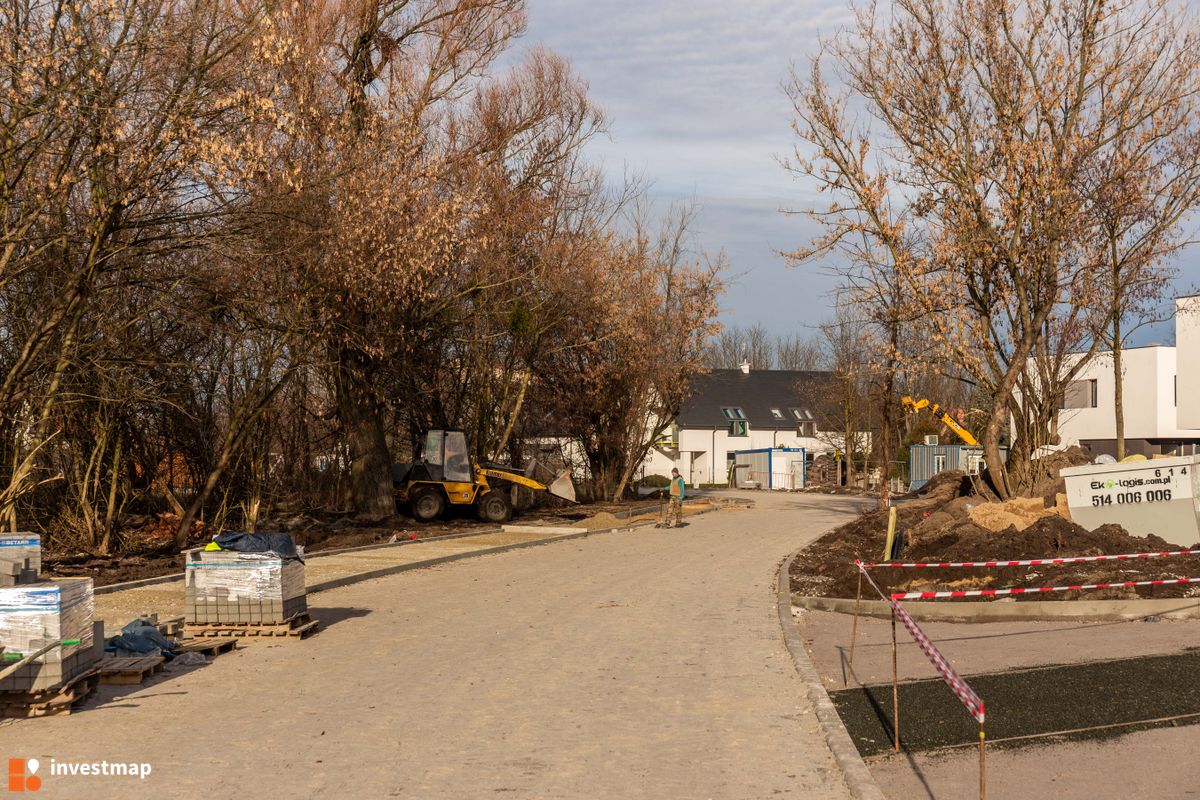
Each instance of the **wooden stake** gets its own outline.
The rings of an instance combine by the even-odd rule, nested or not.
[[[985,738],[984,725],[981,721],[979,733],[979,761],[980,765],[979,794],[980,800],[985,800],[986,796],[985,769]]]
[[[859,613],[862,589],[862,572],[859,568],[858,575],[858,582],[857,586],[855,610],[852,624],[851,645],[848,665],[848,669],[844,674],[844,686],[848,686],[848,673],[852,670],[856,643],[856,631]]]
[[[897,511],[895,505],[889,508],[888,526],[885,546],[883,554],[882,561],[891,561],[897,522]]]
[[[896,627],[896,616],[894,607],[893,606],[891,623],[892,641],[893,681],[892,680],[893,696],[893,712],[894,746],[896,753],[900,750],[899,720],[898,713],[898,669],[897,650]]]

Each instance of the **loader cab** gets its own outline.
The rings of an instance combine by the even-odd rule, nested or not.
[[[472,471],[465,432],[458,430],[432,430],[427,432],[422,453],[422,462],[428,471],[428,479],[434,481],[472,483],[474,478]]]

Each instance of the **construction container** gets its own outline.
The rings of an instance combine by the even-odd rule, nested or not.
[[[1060,473],[1065,480],[1067,499],[1073,521],[1089,529],[1108,523],[1118,524],[1136,536],[1154,534],[1176,544],[1187,546],[1200,541],[1200,480],[1197,476],[1200,455],[1064,468]]]
[[[939,444],[931,442],[926,444],[913,444],[909,450],[909,473],[910,479],[908,491],[915,491],[921,488],[933,477],[943,471],[961,470],[967,474],[978,474],[985,466],[983,447],[958,444]],[[1007,448],[1000,448],[1001,459],[1007,459]],[[934,435],[926,440],[937,440]]]
[[[189,624],[275,624],[284,622],[307,610],[304,565],[299,559],[285,558],[275,553],[252,553],[224,550],[192,550],[187,553],[185,581],[185,618]]]
[[[788,490],[805,488],[805,448],[783,448],[779,447],[735,451],[734,474],[737,488],[783,489]]]

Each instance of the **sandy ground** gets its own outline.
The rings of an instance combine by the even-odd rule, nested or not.
[[[1200,797],[1200,790],[1191,787],[1200,776],[1200,766],[1192,756],[1200,743],[1200,725],[1144,731],[1098,741],[1064,742],[1043,739],[1018,747],[991,747],[988,758],[988,800],[1035,797],[1078,798],[1114,797],[1125,794],[1171,798]],[[1200,621],[1170,621],[1092,623],[1066,622],[988,623],[984,624],[928,623],[921,625],[958,672],[965,677],[1040,666],[1183,652],[1200,645]],[[844,676],[851,686],[891,682],[891,630],[889,621],[860,618],[852,673],[847,670],[851,625],[849,615],[795,610],[807,644],[828,690],[842,689]],[[974,797],[978,791],[978,752],[971,748],[869,758],[869,767],[886,794],[897,800]],[[898,634],[898,671],[902,681],[937,677],[932,667],[901,627]]]
[[[1200,727],[1189,727],[1139,732],[1100,742],[1069,743],[1008,750],[992,748],[987,755],[987,800],[1029,800],[1033,798],[1053,798],[1057,800],[1092,800],[1122,797],[1149,798],[1200,798],[1200,765],[1194,757],[1200,738]],[[871,771],[888,797],[906,800],[955,800],[978,797],[978,752],[972,747],[945,753],[894,757],[870,763]]]
[[[307,560],[305,567],[306,584],[312,585],[358,573],[501,546],[561,538],[562,531],[545,533],[531,532],[496,532],[450,539],[430,538],[390,547],[383,547],[329,555],[315,555]],[[183,615],[183,582],[173,582],[97,595],[95,616],[105,621],[107,635],[115,635],[128,621],[146,613],[157,612],[161,618]]]
[[[45,776],[39,797],[226,797],[603,798],[842,798],[848,795],[782,640],[775,608],[774,582],[778,563],[791,550],[845,519],[862,501],[838,497],[756,494],[757,509],[699,515],[683,528],[663,531],[647,528],[469,559],[324,592],[312,598],[313,613],[326,628],[303,642],[257,642],[199,668],[120,693],[112,686],[75,716],[0,725],[0,750],[10,757],[38,758],[43,762],[151,762],[150,778]]]

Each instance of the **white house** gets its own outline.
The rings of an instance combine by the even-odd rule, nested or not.
[[[1177,381],[1177,348],[1163,345],[1125,348],[1122,352],[1124,428],[1127,455],[1175,455],[1189,453],[1200,443],[1200,430],[1180,428],[1175,410],[1180,392]],[[1116,376],[1111,352],[1101,352],[1094,357],[1067,388],[1058,419],[1058,430],[1062,448],[1081,443],[1094,453],[1116,455],[1115,388]]]
[[[1200,296],[1179,298],[1176,302],[1176,346],[1154,345],[1127,348],[1122,351],[1124,428],[1127,455],[1189,455],[1200,451]],[[1068,387],[1058,416],[1058,431],[1062,448],[1082,443],[1094,453],[1115,455],[1115,371],[1111,351],[1095,355]]]
[[[829,373],[820,372],[780,370],[751,370],[747,363],[739,369],[712,370],[693,379],[691,395],[668,434],[642,464],[643,475],[666,475],[676,466],[690,485],[726,483],[735,452],[771,448],[803,448],[809,461],[814,454],[833,451],[837,438],[819,428],[827,401]]]
[[[1176,387],[1178,399],[1177,412],[1177,425],[1184,429],[1200,430],[1200,294],[1176,299],[1176,354],[1178,370]]]

